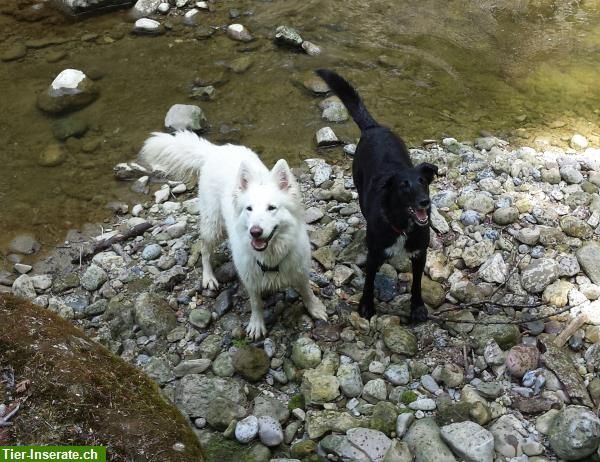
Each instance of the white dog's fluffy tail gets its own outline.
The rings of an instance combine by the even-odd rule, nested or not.
[[[179,131],[172,135],[166,133],[154,132],[145,142],[140,152],[139,156],[141,160],[155,168],[159,168],[180,179],[187,179],[193,174],[197,175],[202,167],[206,157],[216,146],[206,140],[200,138],[194,133],[190,131]]]

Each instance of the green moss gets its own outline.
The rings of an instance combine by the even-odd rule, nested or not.
[[[82,331],[52,312],[13,296],[2,294],[0,298],[0,324],[2,331],[0,338],[0,368],[11,367],[19,380],[31,380],[27,404],[22,406],[14,423],[10,444],[19,445],[36,444],[99,445],[106,446],[111,461],[130,461],[143,462],[152,460],[157,454],[161,454],[161,459],[176,462],[202,462],[204,458],[198,439],[186,420],[173,404],[165,400],[156,384],[140,371],[84,335]],[[173,449],[174,443],[182,443],[184,448],[181,452]]]
[[[204,447],[207,462],[234,462],[258,462],[252,446],[245,446],[235,441],[228,440],[219,435],[214,435]]]
[[[234,339],[232,342],[233,346],[234,346],[239,349],[246,347],[248,344],[248,343],[247,339],[243,338],[244,339]]]
[[[303,409],[304,410],[306,405],[304,396],[301,394],[297,394],[292,397],[288,403],[288,409],[291,411],[297,408]]]
[[[407,404],[409,404],[417,400],[418,396],[414,391],[408,390],[404,392],[403,391],[401,398],[402,403]]]

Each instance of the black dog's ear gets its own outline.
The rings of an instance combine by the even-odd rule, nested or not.
[[[419,172],[430,185],[433,180],[435,175],[438,175],[438,168],[436,165],[429,163],[425,162],[416,166],[416,168]]]

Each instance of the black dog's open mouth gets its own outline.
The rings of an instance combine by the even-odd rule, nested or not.
[[[415,221],[418,225],[423,226],[427,225],[429,221],[428,213],[427,209],[423,208],[416,209],[410,208],[409,207],[409,211],[415,220]]]
[[[274,234],[277,229],[277,226],[275,226],[270,234],[270,235],[265,238],[254,238],[251,240],[251,244],[254,249],[255,250],[261,252],[267,249],[269,243]]]

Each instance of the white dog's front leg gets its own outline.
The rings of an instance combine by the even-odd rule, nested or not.
[[[324,304],[321,302],[319,298],[315,296],[310,286],[311,285],[307,277],[305,282],[299,286],[296,289],[300,294],[307,309],[309,313],[313,318],[322,320],[327,321],[328,318]]]
[[[218,281],[213,271],[212,266],[210,261],[212,252],[212,248],[204,243],[202,243],[201,251],[202,261],[202,284],[203,288],[208,289],[214,290],[218,289],[219,285]]]
[[[267,331],[265,324],[263,311],[261,294],[258,292],[250,292],[251,317],[246,330],[247,334],[250,338],[255,340],[266,335]]]

